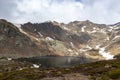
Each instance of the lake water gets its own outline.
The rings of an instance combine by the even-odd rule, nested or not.
[[[57,56],[41,56],[43,57],[39,57],[25,58],[20,60],[22,61],[26,61],[31,62],[35,64],[41,65],[41,67],[68,67],[77,65],[85,63],[93,62],[93,60],[88,59],[81,57],[66,56],[63,57]]]

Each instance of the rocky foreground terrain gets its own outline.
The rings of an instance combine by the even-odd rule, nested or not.
[[[92,63],[83,64],[75,66],[63,68],[57,67],[46,68],[42,68],[37,65],[30,62],[22,61],[12,60],[8,60],[4,58],[1,58],[0,61],[0,80],[120,80],[120,60],[119,58],[117,59],[112,60],[100,61]]]

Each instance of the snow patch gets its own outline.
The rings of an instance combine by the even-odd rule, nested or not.
[[[64,30],[71,30],[66,27],[63,27]]]
[[[38,33],[42,38],[43,36],[39,31]]]
[[[103,33],[106,34],[105,30],[103,29],[102,29],[99,31]]]
[[[20,32],[26,35],[31,37],[32,38],[33,38],[38,41],[39,41],[39,39],[32,36],[27,33],[21,29],[21,25],[19,24],[14,24],[19,30]]]
[[[93,30],[89,33],[93,33],[97,32],[97,31],[96,27],[93,27]]]
[[[93,30],[96,30],[96,27],[93,27]]]
[[[92,46],[91,48],[88,44],[86,47],[87,48],[90,50],[92,49]]]
[[[75,52],[75,55],[79,55],[79,53],[77,52]]]
[[[82,32],[85,32],[86,25],[85,27],[84,25],[81,29]]]
[[[101,45],[96,45],[95,49],[99,49]]]
[[[47,41],[48,40],[52,41],[55,40],[50,37],[46,37]]]
[[[78,51],[83,52],[84,52],[92,49],[93,48],[88,45],[86,47],[87,48],[82,48]]]
[[[105,48],[108,46],[104,47],[99,47],[102,45],[96,45],[96,48],[94,48],[99,50],[99,54],[103,56],[106,60],[113,59],[114,55],[111,55],[110,52],[105,52]]]
[[[119,27],[114,27],[114,31],[116,29],[119,29]]]
[[[114,39],[120,38],[120,36],[116,36],[111,40],[116,40]]]
[[[39,68],[40,66],[36,64],[33,64],[34,69],[35,68]]]
[[[6,59],[10,61],[13,59],[9,57]]]
[[[23,70],[25,68],[21,68],[18,70]]]
[[[108,36],[106,40],[110,40],[110,38]]]
[[[88,50],[82,48],[78,51],[83,52],[87,51]]]
[[[111,28],[107,31],[112,32],[112,30],[115,28],[111,26],[108,27]]]
[[[70,44],[73,48],[74,46],[73,42],[70,42]]]
[[[106,60],[113,59],[114,55],[111,55],[110,52],[105,52],[105,47],[101,47],[103,48],[99,48],[99,54],[106,58]]]
[[[120,28],[120,26],[119,28],[116,24],[115,26],[110,26],[109,25],[110,29],[114,29],[115,30]]]
[[[70,52],[72,52],[72,50],[70,49],[67,50]]]
[[[19,28],[17,29],[21,30],[19,31],[25,34],[28,34],[21,29],[21,25],[19,24],[13,24],[17,27]]]

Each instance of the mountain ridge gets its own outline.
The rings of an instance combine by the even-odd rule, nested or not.
[[[12,24],[20,31],[17,31],[23,34],[29,38],[37,47],[38,54],[32,53],[31,57],[32,56],[52,55],[69,56],[83,56],[87,58],[98,59],[96,60],[108,59],[112,59],[114,55],[120,54],[119,53],[120,49],[119,48],[119,32],[120,34],[119,30],[120,28],[118,24],[120,23],[118,23],[113,25],[109,25],[101,24],[94,23],[88,20],[84,21],[74,21],[67,24],[61,23],[59,23],[55,21],[50,21],[42,23],[33,23],[29,22],[24,24],[20,24],[18,25],[11,23]],[[33,48],[31,49],[35,49],[37,48]],[[109,58],[106,56],[110,56]],[[117,49],[116,47],[117,45]]]

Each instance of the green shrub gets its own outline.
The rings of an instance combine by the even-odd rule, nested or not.
[[[108,76],[106,75],[105,75],[101,77],[101,80],[110,80]]]
[[[120,69],[116,69],[111,71],[108,73],[108,76],[113,79],[117,79],[120,78]]]

